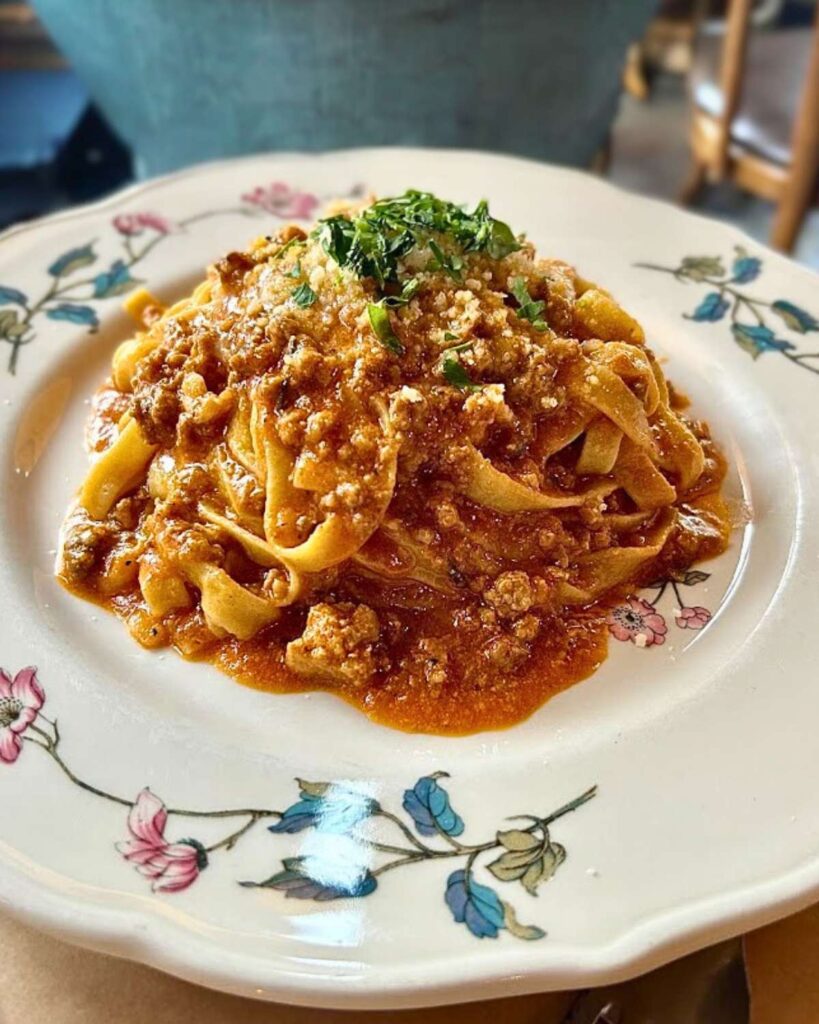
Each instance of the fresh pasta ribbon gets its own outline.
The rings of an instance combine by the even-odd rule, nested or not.
[[[95,520],[104,518],[118,499],[139,484],[145,477],[149,463],[159,446],[148,443],[135,419],[130,419],[120,431],[113,444],[96,459],[86,477],[79,494],[79,502]]]

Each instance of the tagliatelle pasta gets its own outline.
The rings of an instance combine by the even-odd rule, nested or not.
[[[97,455],[65,524],[58,573],[73,590],[111,605],[146,646],[175,645],[184,655],[209,658],[243,680],[272,689],[316,686],[334,689],[385,722],[433,731],[462,731],[517,721],[558,689],[589,673],[605,654],[601,618],[609,595],[723,551],[729,533],[720,490],[725,466],[703,423],[688,418],[634,319],[610,295],[558,260],[542,259],[481,204],[471,213],[421,192],[327,217],[311,235],[290,226],[218,261],[191,295],[166,309],[142,288],[125,301],[139,329],[114,352],[111,381],[99,392],[96,413],[112,443]]]

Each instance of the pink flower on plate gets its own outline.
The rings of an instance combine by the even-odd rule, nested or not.
[[[126,860],[134,864],[138,872],[152,880],[152,891],[157,892],[178,892],[191,885],[208,863],[207,854],[202,844],[192,838],[170,843],[164,839],[164,833],[167,817],[167,811],[162,801],[146,787],[139,794],[129,813],[127,825],[132,838],[116,844],[116,848]]]
[[[173,221],[156,213],[147,211],[133,214],[119,214],[113,220],[113,224],[117,231],[126,236],[140,235],[145,228],[149,228],[160,234],[170,234],[176,227]]]
[[[242,199],[246,202],[252,204],[273,215],[283,219],[310,219],[319,202],[318,198],[314,194],[293,189],[285,183],[277,181],[265,186],[259,186],[242,195]]]
[[[610,611],[607,622],[610,633],[619,641],[630,641],[640,648],[664,644],[667,627],[664,617],[649,603],[637,597],[629,597],[625,603],[617,606]]]
[[[711,614],[709,610],[701,606],[694,606],[690,607],[682,607],[675,612],[676,625],[680,628],[698,630],[702,629],[711,619]]]
[[[35,719],[45,700],[45,695],[37,680],[35,667],[27,667],[17,672],[13,679],[5,670],[0,669],[0,761],[10,764],[16,762],[22,747],[22,736]]]

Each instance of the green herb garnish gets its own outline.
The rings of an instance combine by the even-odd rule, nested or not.
[[[539,331],[548,331],[548,326],[542,315],[546,302],[533,300],[527,288],[523,277],[516,277],[512,279],[511,286],[512,293],[519,304],[517,311],[518,317],[531,322],[534,328]]]
[[[296,305],[302,308],[307,308],[317,301],[317,295],[306,282],[299,285],[291,292],[291,296]]]
[[[382,291],[387,283],[399,283],[398,263],[412,250],[434,245],[442,252],[434,236],[444,238],[462,253],[482,252],[494,259],[500,259],[521,247],[508,225],[491,217],[485,200],[480,202],[471,214],[459,206],[439,199],[430,193],[409,190],[402,196],[378,201],[351,218],[340,215],[322,220],[315,231],[326,252],[342,267],[349,268],[360,278],[373,278]],[[463,264],[461,256],[457,253],[445,256],[441,267],[456,274]]]
[[[276,259],[280,259],[291,247],[303,241],[303,240],[297,237],[292,237],[276,252],[275,257]]]
[[[302,271],[300,259],[297,259],[293,269],[289,272],[289,276],[294,278],[298,278],[302,275]]]
[[[439,245],[431,238],[429,242],[429,247],[433,254],[433,258],[429,268],[435,270],[439,269],[444,271],[454,280],[459,283],[462,281],[461,271],[463,267],[464,263],[463,259],[455,253],[448,254],[443,252]]]
[[[399,295],[389,295],[385,296],[380,300],[383,305],[394,308],[408,304],[420,288],[421,282],[419,278],[410,278],[403,286]]]
[[[457,341],[459,336],[449,331],[444,331],[444,340],[451,341]]]
[[[367,309],[370,323],[375,334],[382,345],[398,356],[402,354],[404,350],[400,341],[394,333],[392,327],[388,310],[381,303],[369,303]]]
[[[457,356],[449,353],[456,351],[452,349],[444,357],[442,365],[442,372],[447,382],[451,385],[461,390],[477,391],[481,389],[481,385],[474,382],[469,375]]]

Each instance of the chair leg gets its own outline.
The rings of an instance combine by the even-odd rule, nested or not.
[[[646,101],[650,94],[650,86],[646,76],[642,41],[631,44],[628,50],[623,75],[623,86],[626,92],[638,101]]]
[[[706,182],[706,166],[695,159],[692,164],[687,177],[679,193],[678,198],[679,204],[687,206],[693,204],[696,200],[701,192]]]
[[[790,190],[783,197],[778,206],[770,234],[770,244],[775,248],[785,253],[791,253],[798,237],[802,224],[810,203],[810,194],[807,190],[801,194],[794,194],[794,190]]]
[[[819,177],[819,8],[817,8],[816,19],[809,64],[793,132],[791,165],[787,181],[780,199],[771,234],[771,244],[789,253],[793,248],[808,207],[814,195]]]

